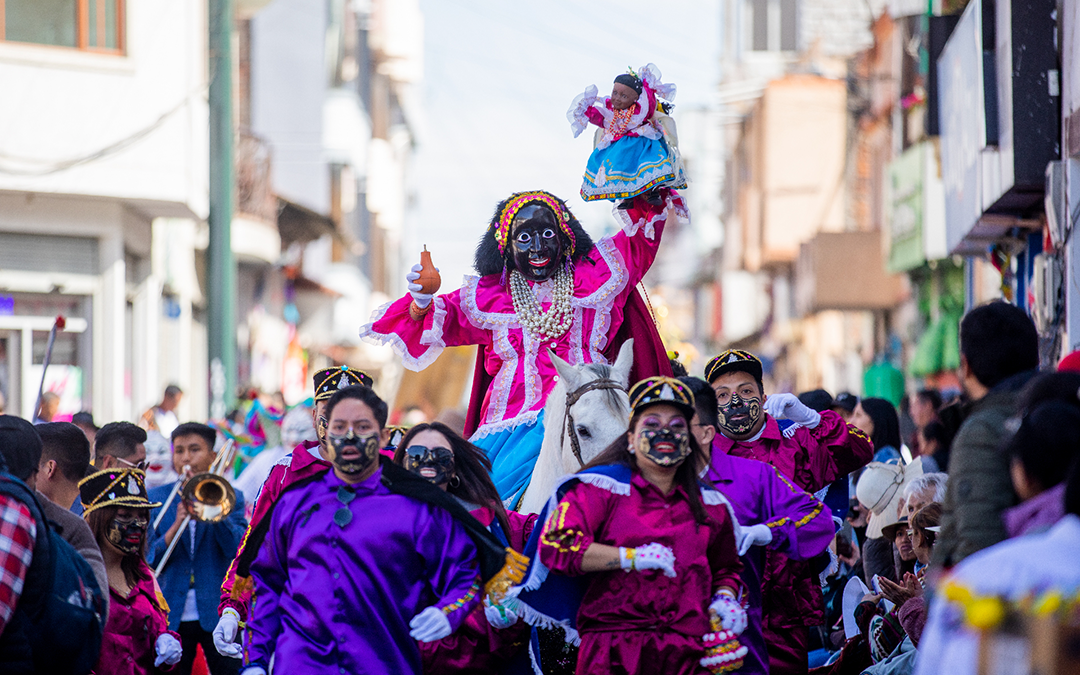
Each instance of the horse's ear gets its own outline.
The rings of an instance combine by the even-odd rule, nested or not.
[[[574,367],[557,355],[553,351],[549,350],[550,360],[555,367],[567,390],[570,391],[577,388],[577,372]]]
[[[629,378],[633,362],[633,348],[634,340],[631,338],[625,341],[620,348],[616,361],[613,366],[612,378],[628,389],[630,385]]]

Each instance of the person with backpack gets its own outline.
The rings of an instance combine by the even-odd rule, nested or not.
[[[149,502],[143,470],[111,468],[94,473],[80,481],[79,485],[84,516],[102,551],[110,586],[111,602],[99,661],[94,671],[100,675],[143,675],[171,669],[182,658],[182,649],[178,634],[168,629],[168,608],[149,566],[144,559],[150,510],[162,504]]]
[[[98,660],[106,608],[103,595],[91,567],[46,519],[34,490],[42,451],[42,440],[28,421],[12,416],[0,415],[0,664],[5,675],[37,674],[60,675],[86,675]]]

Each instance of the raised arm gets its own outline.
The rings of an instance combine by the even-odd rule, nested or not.
[[[628,276],[627,288],[632,289],[645,275],[653,263],[659,248],[661,237],[668,218],[673,214],[688,218],[688,212],[684,201],[678,193],[669,189],[660,190],[663,201],[659,204],[650,204],[643,195],[635,198],[630,209],[615,209],[616,215],[623,225],[622,229],[610,239],[623,258]]]

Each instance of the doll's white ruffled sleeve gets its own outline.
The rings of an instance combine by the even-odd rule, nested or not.
[[[584,112],[596,101],[598,91],[596,85],[591,85],[586,88],[584,92],[576,97],[573,102],[567,113],[567,118],[570,123],[575,138],[579,136],[588,125],[589,121]]]
[[[661,80],[662,75],[658,67],[651,63],[639,69],[638,73],[643,82],[649,86],[659,97],[673,103],[677,90],[676,84],[664,84]]]

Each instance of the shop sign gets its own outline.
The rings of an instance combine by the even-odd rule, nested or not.
[[[891,213],[890,224],[890,247],[887,266],[890,272],[903,272],[920,266],[925,260],[922,232],[923,228],[924,176],[924,146],[919,144],[911,147],[893,161],[889,167]]]
[[[982,0],[971,0],[936,63],[941,90],[940,111],[943,183],[945,188],[947,241],[950,252],[955,250],[981,217],[980,155],[986,144],[986,126],[984,100],[982,28]]]

